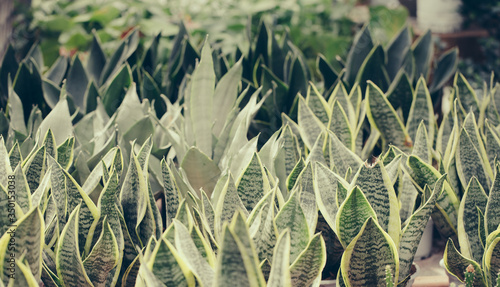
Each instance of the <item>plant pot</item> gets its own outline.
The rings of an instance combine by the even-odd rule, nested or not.
[[[453,282],[455,285],[456,286],[463,286],[463,282],[462,282],[456,277],[453,274],[449,273],[444,264],[444,259],[441,259],[439,262],[440,267],[441,267],[446,270],[445,271],[447,275],[449,280],[449,282],[450,286]]]
[[[432,218],[430,218],[423,233],[417,250],[415,254],[414,260],[416,261],[424,259],[430,256],[432,251],[433,229],[433,223]]]

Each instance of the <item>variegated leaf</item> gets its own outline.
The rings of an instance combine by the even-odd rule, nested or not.
[[[132,152],[130,162],[120,193],[120,200],[123,210],[128,211],[123,214],[125,222],[134,244],[142,246],[139,235],[137,232],[137,228],[144,217],[147,209],[148,191],[147,183],[145,182],[145,178],[136,156]]]
[[[330,111],[329,110],[328,104],[313,84],[311,84],[308,90],[308,92],[305,100],[307,105],[315,116],[325,125],[328,125]],[[310,91],[312,87],[312,92]]]
[[[234,106],[237,101],[237,96],[238,90],[243,70],[242,59],[234,64],[224,76],[218,82],[214,92],[213,101],[213,114],[214,118],[213,120],[215,123],[213,129],[213,133],[218,137],[223,129],[225,122]]]
[[[484,213],[485,217],[485,221],[486,233],[487,235],[491,233],[496,230],[500,224],[500,214],[498,211],[500,207],[500,167],[498,164],[496,167],[497,171],[496,172],[494,181],[490,191],[487,204]]]
[[[280,235],[274,249],[273,260],[272,262],[270,275],[267,284],[268,287],[292,286],[291,280],[290,267],[289,268],[290,262],[290,234],[289,230],[285,230]]]
[[[67,139],[62,143],[62,144],[57,147],[57,160],[60,165],[67,171],[73,162],[75,137],[71,137]]]
[[[160,239],[153,252],[149,260],[148,266],[156,277],[164,284],[167,286],[195,286],[195,280],[191,271],[183,259],[172,244],[164,239]]]
[[[368,119],[373,127],[374,127],[381,133],[385,149],[391,144],[396,146],[404,151],[408,151],[412,145],[412,141],[407,132],[403,124],[399,118],[396,112],[383,93],[373,82],[369,81],[366,94],[367,114]]]
[[[108,222],[105,218],[103,224],[103,229],[99,239],[94,246],[88,257],[87,256],[83,262],[83,266],[94,287],[103,286],[101,287],[107,286],[107,279],[110,272],[118,263],[121,260],[119,246],[115,236]]]
[[[290,259],[292,263],[306,247],[309,241],[310,236],[310,232],[307,221],[299,201],[297,192],[294,192],[286,203],[276,216],[275,220],[277,228],[280,233],[286,229],[290,229],[291,247]]]
[[[21,164],[23,160],[21,152],[19,146],[19,144],[16,140],[16,142],[9,152],[9,159],[11,167],[17,166],[21,161]]]
[[[85,270],[80,256],[78,238],[79,230],[79,220],[80,206],[77,206],[71,214],[62,232],[57,248],[57,254],[56,261],[58,277],[63,281],[65,286],[93,286]]]
[[[377,220],[377,216],[363,192],[356,185],[339,208],[336,219],[336,233],[344,248],[346,248],[361,230],[367,219],[371,217]]]
[[[216,207],[215,212],[215,229],[219,231],[215,233],[218,234],[221,230],[222,226],[225,221],[230,221],[236,211],[242,211],[246,215],[248,211],[243,204],[239,196],[233,179],[230,174],[229,177],[225,184]]]
[[[479,115],[479,101],[477,97],[476,93],[465,78],[463,74],[457,73],[454,80],[454,85],[456,97],[459,101],[462,108],[465,113],[472,111],[477,118]]]
[[[9,155],[2,136],[0,136],[0,183],[4,188],[5,186],[6,188],[8,179],[7,176],[12,173],[12,170],[9,158]]]
[[[426,85],[424,77],[420,77],[417,83],[415,90],[411,107],[409,113],[407,124],[408,135],[413,139],[416,139],[417,128],[418,129],[421,122],[424,124],[427,131],[429,135],[429,139],[434,139],[435,130],[434,129],[435,126],[434,111],[431,97]]]
[[[162,169],[163,189],[165,200],[165,210],[166,226],[171,225],[170,224],[175,216],[179,205],[179,193],[173,177],[172,177],[170,168],[164,159],[162,159],[161,164]]]
[[[334,173],[322,164],[316,163],[314,169],[315,173],[313,178],[314,178],[313,184],[316,196],[317,205],[323,216],[330,226],[330,228],[335,229],[335,225],[338,208],[337,199],[338,182],[344,180]]]
[[[335,101],[333,104],[333,109],[331,115],[330,121],[328,125],[328,129],[332,131],[339,139],[345,146],[352,150],[353,148],[353,132],[349,122],[348,116],[339,102]]]
[[[16,273],[19,275],[15,275],[15,279],[11,278],[9,282],[8,287],[20,286],[33,287],[37,287],[40,285],[39,284],[33,274],[32,274],[28,264],[26,262],[25,263],[23,258],[21,258],[16,261],[16,267],[22,272]]]
[[[302,171],[305,167],[305,163],[301,157],[289,175],[287,179],[287,188],[290,192],[293,189],[296,183],[298,178]]]
[[[416,132],[413,149],[411,154],[419,157],[428,163],[432,163],[432,152],[426,127],[424,121],[421,121]]]
[[[30,191],[34,191],[37,189],[41,179],[43,177],[45,166],[46,158],[45,154],[47,149],[43,145],[27,158],[23,164],[23,170],[26,176],[30,190]]]
[[[340,175],[345,175],[350,167],[351,170],[357,170],[364,162],[353,152],[344,145],[333,132],[329,132],[330,142],[330,158],[331,164],[337,171]]]
[[[300,204],[305,216],[307,223],[309,227],[310,234],[313,234],[314,230],[316,226],[318,215],[318,210],[316,202],[316,198],[313,183],[313,163],[309,162],[299,176],[296,184],[299,197]]]
[[[474,266],[475,273],[473,285],[478,287],[487,286],[483,277],[481,268],[479,264],[473,260],[466,257],[459,253],[451,239],[448,239],[444,252],[443,257],[445,266],[448,272],[452,274],[463,282],[465,281],[465,276],[464,276],[466,268],[470,265]]]
[[[466,130],[462,129],[461,134],[460,132],[459,140],[456,151],[456,164],[458,176],[462,185],[462,187],[466,187],[473,176],[476,177],[479,182],[488,194],[489,191],[490,183],[488,176],[487,178],[487,173],[479,152],[474,145],[472,141],[472,138]]]
[[[276,187],[270,192],[264,196],[254,209],[248,219],[250,235],[254,242],[259,261],[267,259],[270,261],[273,255],[272,250],[276,243],[276,239],[278,236],[277,228],[274,220],[275,216],[275,209],[274,204],[276,196]]]
[[[290,267],[292,286],[303,287],[311,286],[316,279],[321,276],[321,273],[326,263],[326,249],[325,242],[319,233],[312,237],[304,251],[299,256]]]
[[[43,234],[45,226],[42,215],[39,208],[33,208],[16,222],[7,224],[7,230],[0,239],[0,268],[1,272],[0,276],[6,285],[8,282],[9,275],[13,273],[20,274],[20,271],[14,266],[15,272],[12,272],[9,260],[13,257],[18,261],[23,256],[33,276],[38,280],[41,278],[42,267],[41,263],[42,259],[43,240],[44,240]],[[12,240],[14,237],[14,243]]]
[[[397,283],[397,279],[399,276],[399,263],[396,246],[388,234],[384,232],[378,224],[376,219],[369,217],[361,228],[358,234],[347,247],[341,261],[341,271],[342,277],[347,286],[385,286],[386,282],[386,267],[390,268],[394,277],[393,283]]]
[[[250,212],[263,196],[266,193],[271,189],[266,173],[263,166],[257,153],[254,153],[253,157],[246,168],[237,181],[237,191],[240,198],[243,204],[249,212]]]
[[[15,169],[13,174],[9,177],[8,186],[7,184],[8,191],[11,191],[13,186],[14,192],[14,197],[17,203],[22,209],[23,213],[27,213],[32,207],[31,197],[31,193],[29,189],[29,186],[20,164],[15,168]]]
[[[360,188],[366,198],[377,215],[378,222],[384,231],[387,231],[397,245],[399,241],[401,221],[400,221],[397,197],[390,179],[381,160],[377,160],[371,167],[365,162],[360,168],[354,178],[352,184]]]
[[[172,220],[175,227],[175,246],[181,257],[185,259],[186,263],[197,279],[203,286],[212,286],[212,282],[214,282],[214,271],[212,268],[199,252],[189,233],[187,229],[183,224],[176,220]]]
[[[428,221],[435,206],[437,198],[441,193],[447,175],[443,175],[435,185],[434,190],[431,195],[423,205],[410,216],[401,233],[401,237],[399,247],[400,277],[403,279],[410,275],[411,267],[415,255],[421,238]]]
[[[477,262],[482,262],[482,258],[484,250],[479,234],[479,221],[476,206],[480,209],[483,214],[485,210],[488,198],[480,184],[476,178],[472,177],[462,199],[458,215],[458,224],[457,229],[461,252],[467,258],[473,259]]]
[[[298,122],[300,130],[301,137],[308,148],[311,150],[318,137],[325,128],[325,125],[316,117],[311,109],[307,105],[305,99],[301,96],[299,96],[298,111]]]
[[[255,272],[254,263],[248,255],[245,248],[234,231],[229,228],[226,223],[223,231],[221,245],[218,256],[218,259],[214,282],[215,286],[233,286],[237,281],[239,286],[259,286],[258,277]]]
[[[249,229],[241,212],[238,212],[235,216],[230,224],[229,228],[233,231],[235,235],[241,244],[240,247],[241,252],[246,254],[249,258],[248,266],[246,266],[248,273],[255,277],[258,286],[265,286],[265,279],[259,266],[260,261],[259,261],[253,241],[250,236]],[[253,283],[254,279],[251,280]]]
[[[500,238],[495,238],[487,248],[484,255],[484,263],[483,265],[485,270],[484,270],[489,286],[494,286],[497,280],[500,267]]]

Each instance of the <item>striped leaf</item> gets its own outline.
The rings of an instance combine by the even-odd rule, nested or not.
[[[298,194],[301,207],[306,219],[307,223],[309,227],[310,234],[313,234],[316,226],[318,215],[318,210],[316,202],[316,198],[313,183],[313,163],[309,162],[299,176],[297,180]]]
[[[8,179],[7,176],[12,173],[12,170],[7,149],[5,145],[3,137],[0,136],[0,183],[3,187],[7,187],[7,183]]]
[[[418,157],[422,159],[428,163],[432,163],[432,151],[431,146],[429,143],[429,139],[426,127],[424,121],[421,121],[416,132],[414,144],[412,151],[412,155],[418,156]]]
[[[339,208],[336,219],[336,234],[345,249],[358,234],[367,220],[367,219],[371,217],[377,220],[377,216],[363,192],[356,185]]]
[[[287,188],[290,192],[292,190],[296,183],[298,178],[302,171],[305,167],[305,163],[303,159],[301,157],[289,175],[287,179]]]
[[[334,101],[330,121],[328,124],[328,129],[332,131],[336,135],[337,135],[341,142],[347,147],[352,150],[353,146],[353,132],[351,129],[350,123],[347,115],[343,108],[338,101]]]
[[[408,120],[406,125],[408,134],[412,139],[416,139],[417,129],[422,121],[427,131],[429,135],[429,139],[434,139],[435,130],[434,129],[435,126],[434,111],[431,97],[426,85],[424,77],[421,76],[418,81],[415,90],[411,107],[409,113]]]
[[[397,245],[399,241],[401,221],[400,221],[397,197],[390,179],[381,160],[377,160],[372,166],[368,166],[366,163],[361,166],[354,178],[352,184],[356,186],[361,190],[375,212],[377,216],[378,222],[384,231],[387,231]]]
[[[66,98],[61,97],[61,98],[54,108],[51,111],[43,120],[39,127],[39,136],[45,136],[50,129],[53,134],[54,140],[54,147],[58,145],[63,143],[65,140],[73,135],[72,121]]]
[[[494,181],[489,194],[488,201],[484,213],[485,217],[485,221],[486,233],[487,235],[491,233],[496,230],[500,224],[500,215],[498,211],[500,207],[500,167],[498,164],[496,167],[497,171],[496,172]]]
[[[404,151],[408,151],[412,145],[412,141],[396,112],[381,90],[369,80],[366,93],[367,115],[368,119],[371,125],[377,129],[381,133],[384,149],[387,149],[389,144],[395,145],[396,146]]]
[[[16,140],[16,142],[9,152],[9,159],[11,167],[16,166],[21,162],[23,161],[21,152],[19,146],[19,144]]]
[[[486,152],[490,166],[494,167],[495,165],[495,161],[494,163],[495,158],[500,158],[500,138],[498,137],[498,133],[496,132],[488,119],[486,119],[485,122],[485,139],[486,137],[485,144]]]
[[[307,95],[305,100],[307,105],[315,116],[325,125],[327,125],[329,121],[329,115],[330,113],[328,105],[323,96],[319,92],[313,84],[311,84],[308,90]],[[312,93],[311,91],[312,88]]]
[[[70,137],[65,140],[62,144],[57,147],[57,160],[60,165],[67,171],[73,162],[75,137]]]
[[[218,202],[215,211],[215,229],[220,231],[215,233],[218,234],[221,230],[222,226],[225,221],[230,221],[236,211],[241,211],[247,214],[247,210],[243,204],[238,194],[232,175],[230,175],[226,182],[222,191]]]
[[[110,272],[118,263],[122,259],[119,257],[120,253],[118,243],[108,221],[104,218],[103,224],[103,228],[100,236],[89,255],[83,262],[83,266],[90,280],[95,287],[102,286],[107,286],[107,279]]]
[[[208,41],[206,41],[203,47],[200,61],[193,73],[191,80],[190,104],[187,108],[192,120],[194,137],[198,148],[209,158],[212,158],[212,136],[213,112],[215,81],[215,76],[212,57],[212,52],[208,43]]]
[[[229,228],[227,224],[226,224],[223,231],[221,246],[218,253],[218,259],[214,282],[215,286],[233,286],[237,281],[239,286],[259,286],[258,276],[255,272],[254,263],[251,259],[242,243],[234,231]]]
[[[480,106],[478,98],[474,90],[465,78],[462,73],[456,73],[454,80],[454,86],[456,97],[459,101],[461,107],[465,114],[471,110],[478,119],[479,115]]]
[[[141,242],[137,229],[138,229],[140,223],[144,217],[147,209],[148,191],[148,187],[137,157],[132,152],[130,162],[120,193],[120,200],[123,210],[128,211],[123,214],[125,222],[134,244],[141,246],[146,242]]]
[[[291,280],[290,267],[290,253],[291,249],[290,244],[290,234],[289,230],[284,230],[280,235],[274,249],[273,259],[269,278],[267,282],[267,286],[271,287],[292,286]]]
[[[266,173],[259,157],[257,153],[254,153],[253,157],[246,168],[237,181],[237,191],[240,198],[243,204],[249,212],[250,212],[263,196],[266,193],[271,190],[267,177]]]
[[[14,254],[14,258],[19,261],[23,256],[26,263],[29,267],[30,271],[38,281],[41,277],[42,267],[41,263],[44,240],[43,234],[45,226],[42,214],[38,208],[34,208],[14,223],[9,223],[7,230],[0,239],[0,269],[2,272],[0,276],[7,285],[9,276],[12,272],[10,268],[12,267],[8,261]],[[15,274],[21,274],[21,271],[15,266]],[[14,244],[10,239],[14,238]]]
[[[361,228],[359,233],[346,248],[342,257],[341,264],[341,275],[347,286],[385,286],[386,281],[386,267],[389,266],[394,276],[395,284],[399,276],[399,263],[396,246],[388,234],[384,232],[378,224],[376,219],[369,217]]]
[[[461,253],[468,258],[473,259],[477,262],[482,262],[483,250],[484,248],[479,235],[479,219],[476,207],[480,209],[483,214],[485,210],[488,198],[480,184],[476,178],[473,176],[468,185],[461,202],[458,217],[458,225],[457,227]]]
[[[157,279],[167,286],[195,286],[195,280],[191,271],[183,259],[172,244],[164,239],[160,239],[151,256],[148,263],[148,268],[152,270]]]
[[[275,221],[277,228],[280,233],[286,229],[290,229],[291,246],[290,259],[290,263],[292,263],[306,247],[309,241],[310,233],[307,221],[299,201],[297,192],[293,192],[290,198],[281,209],[276,216]]]
[[[202,151],[196,147],[191,147],[188,151],[182,161],[181,166],[184,170],[191,185],[199,196],[200,187],[210,196],[220,175],[220,171],[217,165],[209,158],[208,154],[203,153]]]
[[[338,182],[344,180],[334,173],[322,164],[316,163],[314,166],[314,179],[313,184],[317,203],[318,207],[326,221],[332,229],[336,229],[335,225],[338,208],[337,198]]]
[[[466,187],[471,178],[475,176],[481,184],[486,191],[489,192],[490,182],[485,168],[485,164],[483,163],[479,152],[474,145],[472,139],[473,139],[468,132],[464,129],[462,129],[459,138],[458,144],[456,150],[456,161],[457,173],[461,183],[463,187]]]
[[[298,111],[298,123],[300,131],[301,137],[305,144],[311,150],[318,137],[325,128],[325,126],[316,116],[313,112],[307,105],[305,99],[301,96],[299,96]]]
[[[432,216],[435,223],[439,228],[438,229],[441,234],[448,237],[456,237],[457,232],[456,229],[458,218],[458,211],[460,203],[455,193],[446,181],[444,184],[444,191],[438,198],[435,212]],[[408,159],[407,164],[410,168],[409,172],[413,181],[423,190],[426,184],[432,189],[434,189],[435,184],[441,175],[437,170],[417,157],[412,155]]]
[[[459,253],[451,239],[448,239],[444,252],[443,257],[445,266],[448,271],[463,282],[465,281],[465,276],[464,276],[466,268],[470,265],[474,266],[475,273],[473,285],[478,287],[487,286],[483,277],[481,268],[479,264],[473,260],[466,257]]]
[[[45,156],[46,150],[45,146],[41,146],[43,147],[38,148],[35,152],[28,157],[23,164],[23,170],[26,176],[30,190],[33,191],[37,189],[41,179],[43,176],[45,168],[45,164],[46,158]]]
[[[326,165],[327,164],[324,153],[324,149],[325,143],[329,142],[328,141],[326,132],[322,132],[318,138],[316,140],[313,147],[310,151],[306,159],[306,162],[319,162]]]
[[[255,277],[257,282],[259,286],[265,286],[265,280],[260,268],[259,267],[260,262],[257,255],[253,240],[251,239],[248,227],[242,214],[238,212],[233,219],[229,227],[234,233],[237,238],[241,244],[239,247],[243,255],[244,252],[248,257],[248,266],[246,266],[248,273]],[[254,281],[254,279],[251,280]]]
[[[334,133],[329,132],[330,142],[330,151],[329,149],[331,165],[336,169],[337,173],[341,175],[345,175],[350,167],[351,170],[357,170],[364,162],[353,152],[344,145]]]
[[[212,268],[199,252],[189,233],[187,229],[183,224],[176,220],[172,220],[175,227],[175,245],[177,250],[195,276],[198,282],[203,286],[211,286],[214,281],[214,271]]]
[[[31,193],[29,189],[29,186],[20,164],[15,168],[13,175],[15,177],[7,182],[10,184],[6,187],[13,186],[15,189],[15,194],[14,196],[17,203],[22,209],[23,213],[27,213],[32,207],[31,197]],[[11,191],[10,187],[7,191]]]
[[[295,166],[297,162],[301,159],[299,146],[297,138],[293,133],[289,125],[285,125],[279,138],[282,143],[282,149],[284,153],[284,161],[286,173],[286,176],[290,175]]]
[[[325,242],[319,233],[312,237],[304,251],[299,256],[290,267],[290,271],[292,283],[292,286],[299,286],[304,287],[311,286],[316,279],[321,276],[321,273],[326,263],[326,249]]]
[[[275,216],[275,209],[274,204],[276,196],[276,187],[270,192],[264,196],[254,209],[249,217],[248,222],[250,226],[250,235],[254,242],[259,261],[267,259],[270,261],[273,255],[272,251],[274,246],[275,246],[278,235],[277,228],[274,220]]]
[[[435,185],[435,187],[431,195],[424,204],[411,215],[401,232],[401,237],[399,245],[399,256],[400,278],[403,279],[410,275],[411,267],[421,238],[436,203],[437,198],[441,192],[447,175],[443,175]]]
[[[164,158],[161,162],[163,185],[163,189],[165,200],[166,226],[170,225],[170,224],[175,216],[179,205],[179,193],[170,169]]]
[[[65,185],[63,190],[57,193],[65,193],[67,202],[66,211],[66,215],[70,214],[77,206],[80,206],[79,217],[79,227],[78,229],[79,235],[78,239],[82,254],[85,250],[85,254],[89,254],[91,241],[93,236],[95,227],[99,218],[99,211],[91,199],[82,189],[72,176],[65,170],[53,159],[49,155],[49,162],[51,166],[51,175],[53,176],[52,185],[52,192],[54,192],[54,183],[62,180]],[[54,199],[57,200],[56,196]]]
[[[78,250],[80,249],[78,241],[79,231],[79,220],[80,206],[77,206],[72,212],[60,236],[57,248],[57,255],[56,259],[57,271],[58,276],[65,286],[93,286],[86,272]]]
[[[500,268],[500,238],[495,238],[487,248],[484,255],[484,262],[483,264],[484,268],[484,272],[486,276],[489,286],[494,286],[496,282]]]

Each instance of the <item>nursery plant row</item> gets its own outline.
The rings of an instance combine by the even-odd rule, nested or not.
[[[40,49],[35,45],[21,62],[15,61],[13,49],[9,49],[0,68],[0,87],[4,109],[0,114],[0,286],[235,286],[318,286],[324,278],[336,278],[338,286],[406,286],[412,274],[412,264],[422,234],[431,216],[440,235],[448,240],[444,255],[445,266],[454,276],[475,286],[496,286],[500,269],[500,177],[497,157],[500,153],[500,87],[493,77],[479,95],[456,70],[457,53],[455,49],[434,60],[430,32],[413,42],[408,28],[402,29],[386,48],[373,42],[368,27],[358,33],[346,60],[332,64],[319,55],[314,72],[306,63],[302,53],[284,36],[280,42],[273,31],[263,22],[248,51],[236,51],[231,57],[211,49],[209,37],[200,50],[190,43],[188,32],[181,27],[167,61],[158,61],[157,45],[161,35],[143,46],[136,30],[130,31],[110,58],[106,56],[96,35],[88,52],[58,59],[51,67],[45,70]],[[449,94],[441,92],[452,76]]]

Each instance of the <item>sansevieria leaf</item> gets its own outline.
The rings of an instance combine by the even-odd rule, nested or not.
[[[7,285],[10,274],[19,272],[19,270],[12,272],[10,268],[12,268],[9,261],[12,257],[16,260],[20,260],[22,255],[34,277],[38,280],[40,279],[42,270],[42,253],[44,241],[43,233],[45,228],[44,220],[39,208],[34,208],[16,222],[9,224],[7,230],[0,239],[0,268],[1,272],[0,276],[5,284]],[[11,240],[13,237],[15,240],[14,245]]]
[[[485,282],[480,265],[472,259],[465,257],[459,253],[451,239],[448,239],[445,249],[443,257],[445,266],[448,271],[463,282],[466,280],[464,276],[466,268],[471,264],[474,268],[475,272],[473,286],[480,286],[478,287],[487,286]]]
[[[409,218],[401,233],[401,237],[399,245],[399,251],[400,273],[401,279],[403,279],[410,275],[411,266],[422,235],[433,210],[437,199],[441,192],[447,175],[443,175],[436,184],[430,198],[416,211]]]
[[[482,262],[482,258],[484,250],[483,245],[479,236],[479,221],[476,207],[480,209],[483,214],[487,203],[488,198],[480,184],[476,178],[472,177],[462,199],[460,206],[458,217],[458,238],[459,240],[461,253],[466,257],[474,260],[477,262]]]
[[[497,237],[492,241],[490,245],[488,245],[484,255],[484,263],[483,265],[485,270],[484,271],[488,281],[489,286],[493,286],[497,279],[500,268],[500,238]]]
[[[298,122],[301,135],[302,138],[307,147],[310,149],[312,148],[318,137],[325,128],[325,125],[321,122],[307,105],[305,100],[301,95],[299,98],[298,118]]]
[[[429,135],[430,140],[434,138],[434,111],[431,98],[428,90],[425,81],[424,77],[420,77],[418,80],[408,118],[407,127],[408,133],[411,138],[415,140],[416,133],[419,126],[421,122],[423,122]]]
[[[330,228],[335,229],[335,225],[338,207],[337,198],[338,182],[343,180],[342,179],[322,164],[317,163],[314,168],[315,174],[313,183],[317,201],[318,207],[326,221],[330,226]]]
[[[290,258],[289,260],[290,252],[290,237],[289,230],[285,230],[280,235],[278,239],[277,243],[274,249],[273,261],[272,262],[270,275],[267,284],[268,287],[292,286],[290,272]]]
[[[367,219],[371,217],[377,220],[377,216],[363,192],[356,185],[339,208],[336,219],[336,232],[342,245],[343,245],[345,249],[358,234],[367,220]]]
[[[399,276],[399,263],[396,246],[388,234],[383,231],[374,218],[370,217],[366,221],[361,228],[359,233],[346,248],[342,257],[341,264],[341,273],[343,279],[347,286],[386,286],[386,269],[388,265],[394,276],[394,282]]]
[[[99,238],[88,257],[83,261],[83,265],[89,278],[95,287],[102,286],[102,287],[106,286],[108,276],[110,271],[117,265],[119,260],[121,260],[119,247],[114,234],[106,218],[102,223],[103,229]]]
[[[266,173],[263,166],[257,153],[254,154],[250,162],[237,182],[237,188],[238,194],[243,204],[249,212],[250,212],[263,196],[266,193],[271,190],[269,183]]]
[[[403,124],[399,118],[396,112],[381,90],[369,80],[366,94],[367,112],[367,116],[372,126],[376,128],[381,133],[383,140],[384,148],[388,148],[389,143],[396,146],[404,151],[408,151],[412,145],[412,141],[407,132]]]
[[[181,257],[185,259],[188,266],[200,283],[204,286],[211,286],[214,281],[214,271],[203,256],[201,255],[191,237],[187,229],[183,224],[176,220],[172,220],[175,227],[175,246]]]
[[[500,167],[498,164],[496,167],[497,171],[496,172],[494,181],[490,191],[487,204],[484,212],[485,218],[486,233],[487,235],[491,233],[496,230],[500,224],[500,214],[498,211],[500,208],[500,173],[499,171]]]
[[[195,280],[192,273],[189,269],[184,260],[179,254],[172,244],[164,239],[160,239],[155,248],[149,260],[148,266],[156,277],[164,284],[167,286],[195,286]]]
[[[200,150],[210,158],[212,158],[212,141],[213,107],[214,101],[213,97],[215,85],[215,74],[213,68],[212,52],[207,40],[203,47],[200,62],[193,73],[191,81],[190,101],[190,105],[187,112],[189,112],[191,116],[196,144]]]
[[[309,286],[320,276],[323,269],[326,263],[326,251],[325,242],[322,236],[319,233],[312,237],[306,248],[293,263],[290,267],[290,270],[292,282],[292,286]]]
[[[283,207],[278,213],[275,220],[278,231],[282,232],[286,229],[290,229],[291,247],[290,259],[292,263],[306,247],[309,241],[310,233],[308,226],[307,221],[299,201],[297,192],[294,192]]]
[[[377,215],[378,222],[384,231],[388,232],[396,244],[399,242],[399,236],[401,223],[400,221],[397,197],[390,179],[381,160],[377,160],[371,167],[365,162],[360,168],[354,177],[352,185],[357,185],[363,193]]]
[[[78,228],[79,224],[78,221],[80,209],[80,205],[74,209],[69,218],[68,221],[63,230],[57,247],[57,254],[56,261],[58,277],[63,281],[64,286],[93,286],[85,270],[80,256],[78,242]]]

